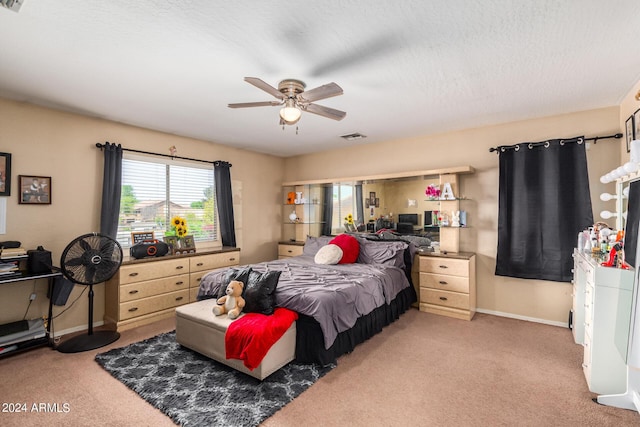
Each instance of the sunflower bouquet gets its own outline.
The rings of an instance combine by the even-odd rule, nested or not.
[[[344,223],[345,228],[348,232],[351,231],[355,231],[355,226],[354,219],[352,214],[348,214],[344,219],[345,222]]]
[[[182,238],[188,234],[188,229],[187,224],[185,219],[179,216],[174,216],[171,220],[171,229],[174,235],[179,238]]]

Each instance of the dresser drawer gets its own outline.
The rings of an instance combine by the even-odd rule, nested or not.
[[[436,274],[420,272],[420,282],[421,286],[442,290],[445,290],[454,292],[469,293],[469,277]]]
[[[286,257],[299,256],[303,254],[303,246],[295,245],[279,244],[278,247],[278,253],[279,257]]]
[[[189,260],[185,258],[179,259],[164,260],[161,262],[152,262],[136,264],[126,265],[121,266],[119,272],[119,284],[124,284],[155,279],[185,273],[189,271]]]
[[[420,258],[420,271],[423,272],[458,276],[469,277],[469,261],[467,260],[432,257],[423,257]]]
[[[227,266],[235,265],[239,265],[239,252],[235,251],[225,252],[214,254],[190,257],[189,259],[190,267],[190,272],[205,271]]]
[[[145,298],[120,304],[120,319],[123,320],[129,319],[169,308],[175,307],[189,302],[189,290],[187,289],[169,293]]]
[[[199,272],[191,273],[189,277],[189,287],[198,289],[200,285],[200,283],[202,279],[209,271],[203,271]]]
[[[149,281],[137,282],[120,286],[120,302],[131,301],[152,296],[180,290],[189,288],[189,274],[183,274],[182,275],[172,276],[160,279],[156,279]]]
[[[467,294],[444,291],[421,287],[420,294],[420,302],[448,307],[469,310],[469,295]]]

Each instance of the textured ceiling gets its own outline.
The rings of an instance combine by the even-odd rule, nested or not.
[[[616,105],[640,78],[640,6],[636,0],[532,0],[419,0],[415,1],[329,0],[318,1],[126,0],[94,1],[79,0],[24,0],[19,13],[0,7],[0,96],[233,146],[284,156],[422,135]],[[334,81],[343,88],[344,95],[316,102],[348,113],[340,122],[305,112],[297,126],[278,126],[278,106],[231,110],[226,104],[276,99],[242,80],[245,76],[257,77],[274,86],[287,77],[304,81],[309,89]],[[362,141],[345,141],[338,136],[355,132],[369,136]]]

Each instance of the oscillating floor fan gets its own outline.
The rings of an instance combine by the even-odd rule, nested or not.
[[[75,353],[100,348],[117,340],[120,336],[118,332],[109,330],[93,331],[93,302],[94,296],[93,285],[106,281],[113,277],[121,265],[123,256],[122,249],[119,243],[110,237],[96,233],[90,233],[75,238],[63,251],[60,262],[63,275],[73,283],[89,286],[88,331],[86,335],[79,335],[62,342],[56,349],[63,353]]]

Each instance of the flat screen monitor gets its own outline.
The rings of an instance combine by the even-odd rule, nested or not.
[[[399,214],[398,217],[398,223],[403,223],[415,225],[418,225],[418,214],[416,213],[409,213],[407,214]]]
[[[627,216],[625,225],[624,246],[624,252],[625,262],[635,268],[637,267],[636,262],[636,250],[638,242],[638,236],[640,225],[640,180],[630,181],[627,203]]]

